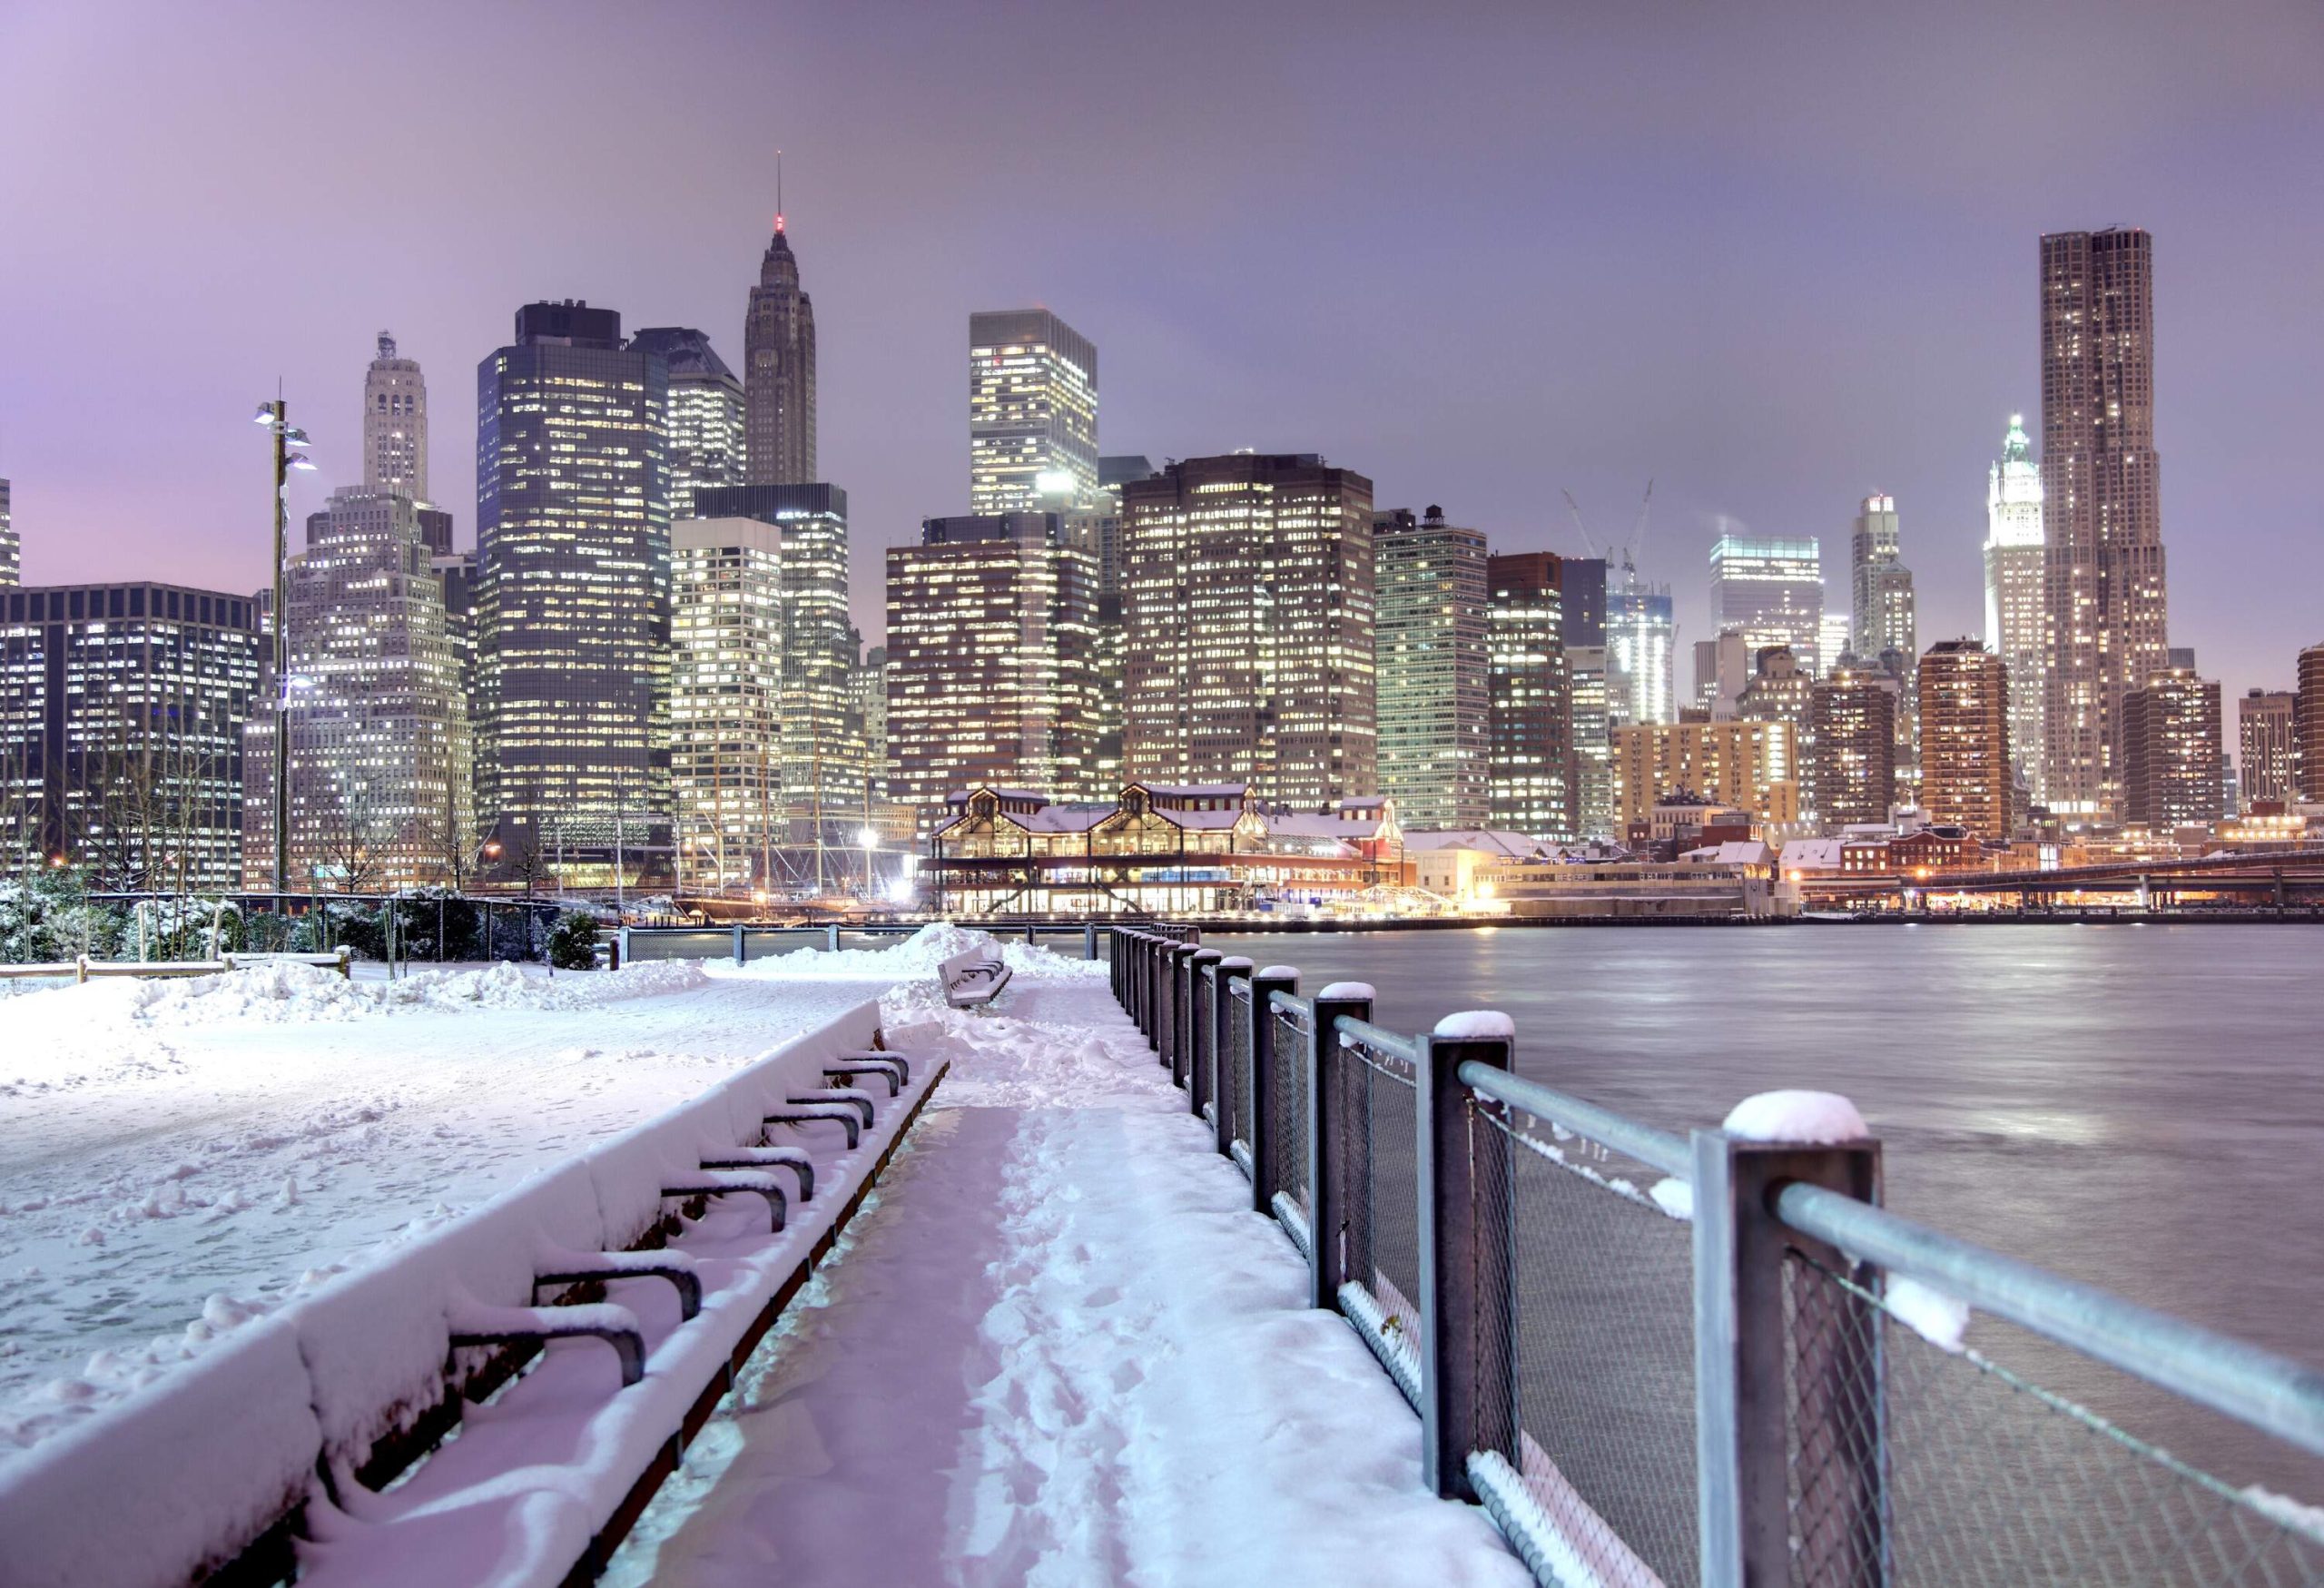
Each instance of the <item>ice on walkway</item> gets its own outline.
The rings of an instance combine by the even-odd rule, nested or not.
[[[1529,1583],[1479,1510],[1437,1501],[1421,1487],[1417,1419],[1344,1321],[1305,1307],[1305,1268],[1276,1228],[1249,1210],[1250,1191],[1110,999],[1102,969],[1009,948],[1016,977],[991,1017],[947,1011],[923,985],[889,992],[885,1025],[900,1047],[949,1058],[953,1069],[832,1263],[795,1302],[616,1558],[608,1582],[757,1585],[779,1580],[822,1583]]]
[[[288,1297],[700,1092],[743,1063],[927,967],[929,943],[876,953],[785,956],[739,971],[714,962],[667,962],[556,978],[509,965],[350,982],[328,971],[281,965],[179,981],[107,981],[12,996],[0,1015],[0,1460],[200,1354],[210,1341]]]

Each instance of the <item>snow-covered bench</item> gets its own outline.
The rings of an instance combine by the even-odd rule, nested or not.
[[[947,959],[940,965],[940,975],[949,1006],[962,1009],[980,1009],[990,1004],[1012,977],[996,945],[985,945]]]
[[[230,953],[223,956],[224,967],[229,970],[261,967],[272,964],[296,964],[337,970],[342,977],[351,977],[350,951],[343,946],[330,952],[244,952]]]

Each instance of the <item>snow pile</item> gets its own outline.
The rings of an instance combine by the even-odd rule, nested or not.
[[[1949,1354],[1959,1355],[1965,1349],[1965,1336],[1972,1314],[1968,1303],[1920,1281],[1891,1274],[1886,1280],[1882,1299],[1887,1311],[1926,1341]]]
[[[1370,1002],[1376,999],[1376,991],[1371,983],[1354,981],[1341,981],[1328,984],[1316,995],[1319,1000],[1360,1001]]]
[[[1105,974],[1105,961],[1088,962],[1078,959],[1078,943],[1071,944],[1071,953],[1000,938],[993,933],[948,922],[931,922],[901,941],[881,948],[832,951],[811,947],[795,948],[753,959],[739,968],[715,958],[702,962],[712,974],[781,977],[875,976],[891,980],[935,976],[944,962],[965,953],[999,951],[1015,974],[1039,977],[1081,974],[1080,971],[1059,972],[1058,966],[1094,967],[1098,974]]]
[[[290,1023],[359,1019],[385,1011],[490,1009],[565,1010],[684,991],[707,981],[699,963],[688,962],[657,962],[633,965],[613,973],[583,972],[554,976],[502,961],[486,968],[452,972],[421,971],[393,981],[350,980],[327,968],[291,962],[269,962],[207,975],[173,978],[106,978],[80,985],[47,988],[10,1010],[12,1021],[133,1023],[155,1027],[187,1027],[231,1021]]]
[[[1721,1125],[1728,1134],[1744,1140],[1805,1145],[1831,1145],[1864,1139],[1871,1133],[1851,1100],[1836,1093],[1808,1090],[1775,1090],[1748,1097],[1735,1106]]]

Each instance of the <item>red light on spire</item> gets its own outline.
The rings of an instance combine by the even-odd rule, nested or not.
[[[780,234],[785,231],[785,222],[783,214],[778,212],[774,217],[773,223],[773,230],[775,233]]]

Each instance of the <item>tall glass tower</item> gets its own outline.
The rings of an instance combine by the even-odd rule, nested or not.
[[[1753,652],[1768,646],[1786,646],[1811,672],[1821,675],[1837,657],[1826,656],[1823,636],[1824,599],[1819,542],[1814,538],[1762,538],[1728,533],[1720,535],[1710,554],[1712,612],[1720,629],[1740,629]]]
[[[515,341],[487,356],[478,367],[479,686],[487,752],[480,755],[480,803],[512,863],[557,848],[589,874],[605,875],[616,848],[634,867],[641,851],[668,856],[670,568],[666,368],[659,357],[623,342],[618,312],[572,301],[532,303],[517,311]]]
[[[693,498],[696,488],[743,484],[746,399],[742,383],[718,356],[705,333],[690,328],[664,327],[640,330],[630,339],[631,349],[660,355],[668,370],[668,442],[671,515],[674,520],[694,516]]]
[[[1097,351],[1092,344],[1048,310],[973,312],[970,328],[970,498],[974,514],[1083,508],[1096,505],[1098,490]]]
[[[1441,508],[1433,505],[1420,519],[1405,509],[1376,515],[1374,527],[1378,610],[1376,617],[1378,770],[1380,792],[1393,801],[1398,820],[1408,830],[1482,828],[1491,817],[1487,547],[1484,533],[1447,524]]]
[[[2044,790],[2049,806],[2062,816],[2102,819],[2120,815],[2124,797],[2118,717],[2122,696],[2168,666],[2166,585],[2154,431],[2152,239],[2141,229],[2044,234],[2040,244],[2043,503],[2047,666],[2044,676]]]

